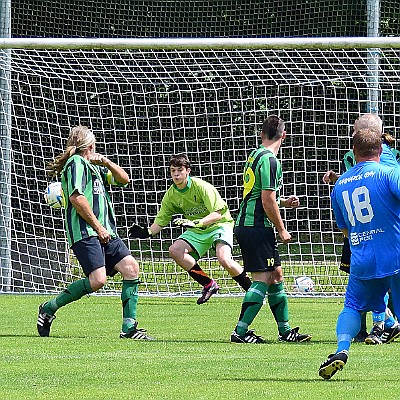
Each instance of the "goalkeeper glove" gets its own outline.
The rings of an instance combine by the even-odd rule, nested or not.
[[[142,227],[136,224],[135,224],[131,226],[128,231],[129,237],[133,238],[146,239],[152,236],[152,234],[149,228]]]
[[[183,218],[178,218],[173,221],[173,222],[175,225],[180,226],[186,228],[198,228],[203,229],[205,228],[203,224],[199,221],[201,220],[191,220]]]

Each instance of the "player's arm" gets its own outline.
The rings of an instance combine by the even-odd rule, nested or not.
[[[108,243],[111,237],[109,233],[101,224],[96,217],[92,210],[88,201],[85,196],[80,193],[76,189],[69,198],[70,202],[74,207],[79,215],[97,232],[100,242],[104,244]]]
[[[187,228],[197,228],[204,229],[213,224],[219,221],[222,217],[221,211],[216,211],[212,212],[206,216],[200,219],[195,220],[191,220],[184,218],[178,218],[173,221],[174,225],[181,226]]]
[[[110,160],[105,156],[98,153],[93,153],[90,158],[90,161],[92,164],[99,165],[106,167],[111,173],[113,178],[119,183],[123,185],[127,185],[130,180],[128,175],[123,168],[116,164]]]
[[[276,198],[276,191],[272,190],[262,190],[261,196],[262,200],[263,209],[269,219],[275,227],[283,243],[288,243],[291,239],[291,235],[286,229],[282,220]]]

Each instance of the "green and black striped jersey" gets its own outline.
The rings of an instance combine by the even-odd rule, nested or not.
[[[243,192],[243,199],[240,205],[239,212],[235,225],[240,226],[269,227],[273,226],[272,222],[268,219],[262,205],[262,200],[261,196],[262,190],[272,190],[277,192],[277,200],[279,205],[279,194],[278,192],[282,185],[282,169],[281,164],[275,154],[260,144],[260,147],[252,151],[244,167],[243,180],[244,191]]]
[[[62,187],[65,199],[65,218],[67,237],[68,241],[71,246],[78,241],[91,236],[97,236],[96,232],[77,212],[75,208],[70,201],[70,196],[76,191],[85,196],[96,217],[99,221],[107,230],[114,239],[117,236],[116,229],[115,217],[109,192],[106,188],[106,185],[126,186],[115,181],[110,170],[104,167],[91,164],[88,160],[78,155],[74,155],[69,158],[64,167],[61,176]]]

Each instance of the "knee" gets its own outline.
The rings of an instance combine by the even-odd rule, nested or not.
[[[105,273],[104,274],[100,274],[90,275],[89,278],[90,285],[92,290],[95,291],[96,291],[102,288],[105,284],[107,280],[107,277]]]
[[[181,253],[178,247],[173,244],[169,248],[169,254],[171,258],[175,260],[179,260],[181,257],[180,258],[180,253]]]
[[[123,279],[131,280],[132,279],[137,279],[139,274],[139,266],[136,260],[132,257],[131,256],[124,265],[119,269],[123,277]]]

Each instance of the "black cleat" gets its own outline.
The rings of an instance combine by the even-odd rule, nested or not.
[[[137,329],[137,322],[135,322],[134,326],[127,332],[120,331],[120,338],[128,339],[141,340],[146,340],[148,341],[155,340],[154,338],[148,335],[144,329]]]
[[[381,335],[382,337],[383,331],[379,326],[374,325],[370,333],[365,340],[365,343],[371,345],[375,345],[382,344]]]
[[[384,330],[382,335],[381,338],[382,343],[386,344],[390,343],[395,339],[400,336],[400,324],[398,323],[396,323],[393,327],[385,329]]]
[[[248,330],[244,336],[239,336],[235,330],[234,330],[231,335],[230,341],[233,343],[253,343],[251,344],[265,343],[265,341],[262,337],[255,334],[253,330]]]
[[[364,343],[366,338],[368,337],[368,333],[365,331],[361,331],[354,337],[353,341],[356,343]]]
[[[321,365],[319,369],[319,374],[322,378],[327,380],[331,378],[337,371],[341,371],[347,362],[348,357],[348,353],[345,349],[337,353],[329,355],[327,360],[323,363]]]
[[[50,333],[51,324],[56,317],[55,315],[51,315],[46,313],[43,308],[43,307],[45,303],[44,303],[39,306],[39,308],[37,322],[37,328],[38,332],[41,337],[48,337]]]
[[[278,340],[281,342],[303,342],[310,341],[312,335],[306,334],[302,334],[298,333],[299,327],[295,327],[297,328],[294,328],[282,335],[279,335]]]

